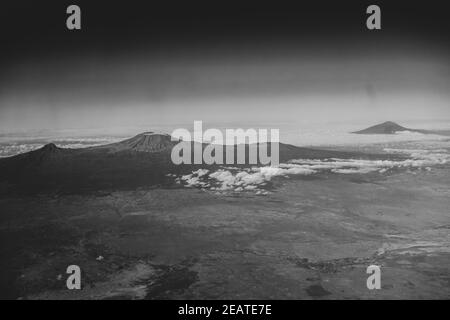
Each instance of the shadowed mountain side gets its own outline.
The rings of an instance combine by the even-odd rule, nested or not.
[[[395,134],[399,132],[403,132],[407,131],[425,134],[430,134],[443,135],[447,136],[450,135],[450,130],[432,130],[416,129],[408,128],[401,126],[394,122],[388,121],[383,123],[376,125],[370,127],[359,131],[351,132],[357,134]]]
[[[152,132],[144,132],[133,137],[119,142],[105,145],[101,146],[91,147],[90,149],[104,150],[108,150],[110,152],[132,151],[141,152],[157,152],[170,151],[179,141],[171,141],[171,136],[166,134],[160,134]]]
[[[207,167],[212,170],[216,169],[222,165],[216,164],[211,165],[203,164],[185,164],[175,165],[171,159],[172,148],[179,142],[171,140],[171,136],[149,133],[145,133],[120,142],[96,147],[77,149],[68,149],[60,148],[53,144],[48,144],[40,149],[7,158],[0,159],[0,195],[11,194],[44,193],[50,192],[63,193],[77,193],[90,192],[98,190],[125,189],[130,189],[142,186],[168,185],[172,182],[167,177],[167,173],[182,174],[189,173],[194,170]],[[293,159],[357,158],[387,158],[387,155],[370,155],[364,154],[296,147],[291,145],[280,143],[279,147],[280,163]],[[187,142],[181,142],[189,153],[190,163],[194,163],[194,148],[199,143]],[[229,148],[233,150],[236,164],[238,146],[219,146],[223,152],[223,159],[225,159]],[[230,166],[244,167],[255,166],[255,164],[249,164],[249,145],[245,145],[245,164],[235,165]],[[256,151],[260,148],[268,148],[270,153],[270,144],[257,144]],[[208,145],[203,143],[202,150]],[[257,157],[258,165],[262,164]]]
[[[395,134],[396,132],[407,131],[411,131],[414,129],[409,129],[401,126],[396,123],[389,121],[373,126],[372,126],[363,130],[357,131],[352,133],[361,134]]]

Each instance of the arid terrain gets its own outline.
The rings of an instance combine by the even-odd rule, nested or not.
[[[181,318],[219,316],[276,316],[278,311],[275,300],[450,300],[450,11],[438,1],[260,1],[147,1],[76,1],[1,1],[0,25],[0,300],[153,300],[148,305],[162,305],[162,314]],[[257,311],[243,300],[263,301]],[[289,305],[301,315],[305,312],[291,301]],[[228,310],[213,310],[215,304],[227,305]]]
[[[93,192],[89,194],[77,194],[3,197],[0,201],[1,213],[1,293],[3,298],[44,299],[317,299],[404,299],[450,298],[450,173],[448,163],[429,168],[401,169],[385,173],[341,174],[323,172],[315,175],[275,177],[264,195],[247,192],[218,192],[211,190],[177,186],[159,187],[144,187],[129,191]],[[66,285],[66,267],[72,264],[80,265],[82,272],[82,290],[67,290]],[[368,290],[366,269],[371,263],[381,267],[381,290]]]

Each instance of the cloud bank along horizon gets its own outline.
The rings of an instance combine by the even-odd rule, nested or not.
[[[423,149],[404,149],[386,148],[384,152],[402,154],[409,157],[405,159],[383,160],[343,159],[338,158],[322,159],[295,159],[275,166],[268,166],[245,168],[241,168],[226,166],[215,170],[211,170],[202,168],[185,175],[168,174],[168,177],[173,178],[176,183],[189,188],[194,188],[221,193],[238,192],[251,192],[260,195],[265,195],[269,192],[267,187],[271,180],[277,177],[285,178],[299,176],[306,176],[323,173],[342,174],[388,174],[393,170],[406,170],[413,174],[418,170],[432,171],[438,166],[450,162],[449,145],[447,140],[442,146],[422,145]]]

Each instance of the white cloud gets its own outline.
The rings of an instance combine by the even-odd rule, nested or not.
[[[229,167],[220,169],[214,172],[210,172],[206,169],[200,169],[180,178],[185,182],[186,186],[202,188],[212,190],[241,192],[246,191],[252,191],[258,194],[266,194],[266,191],[261,188],[275,177],[286,177],[290,175],[310,175],[326,171],[338,174],[364,174],[374,172],[383,173],[395,168],[417,168],[422,167],[427,170],[431,170],[430,166],[447,163],[450,159],[450,155],[446,149],[434,149],[430,150],[422,149],[384,149],[390,153],[400,153],[408,155],[407,159],[391,160],[344,159],[337,158],[333,158],[321,160],[315,159],[300,159],[292,160],[287,163],[282,163],[277,167],[255,167],[242,169]]]

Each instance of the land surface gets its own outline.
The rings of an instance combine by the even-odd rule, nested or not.
[[[450,171],[447,164],[432,169],[402,170],[393,173],[353,174],[332,174],[274,179],[270,193],[264,196],[247,193],[218,194],[211,191],[178,187],[151,187],[84,194],[62,194],[5,196],[0,199],[1,214],[0,219],[0,285],[2,298],[45,299],[366,299],[450,299]],[[66,290],[66,267],[72,264],[80,265],[82,272],[82,290]],[[380,265],[382,290],[368,290],[366,286],[366,267],[372,264]]]

